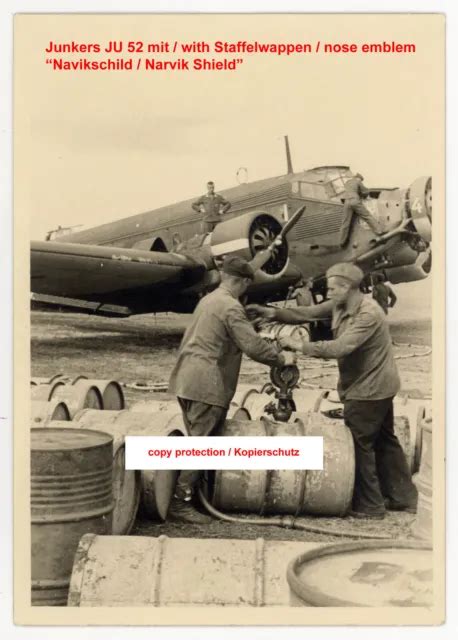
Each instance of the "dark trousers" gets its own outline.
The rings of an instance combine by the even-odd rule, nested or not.
[[[177,398],[181,408],[184,422],[191,436],[205,436],[209,435],[224,423],[227,413],[227,409],[225,408],[196,401],[181,398]],[[182,470],[179,474],[175,490],[175,495],[181,499],[190,500],[199,480],[201,472],[197,470]]]
[[[393,398],[369,401],[349,400],[344,401],[344,419],[353,436],[355,451],[355,483],[352,508],[356,511],[379,515],[385,511],[384,497],[388,499],[392,506],[399,508],[416,505],[417,499],[417,490],[411,479],[411,475],[405,455],[394,432]]]
[[[212,221],[202,220],[201,225],[201,233],[204,234],[211,233],[220,221]]]
[[[342,225],[340,235],[340,246],[344,247],[348,242],[354,216],[358,216],[366,222],[375,234],[381,234],[381,228],[379,223],[362,203],[357,201],[353,202],[346,202],[344,204]]]

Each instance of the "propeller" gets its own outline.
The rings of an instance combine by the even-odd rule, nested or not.
[[[276,236],[271,228],[265,226],[261,226],[255,229],[250,238],[252,249],[256,252],[254,258],[249,262],[255,272],[263,267],[272,258],[276,258],[282,252],[284,252],[284,246],[283,242],[286,236],[298,222],[304,213],[306,206],[304,205],[297,209],[297,210],[281,229],[281,230]]]

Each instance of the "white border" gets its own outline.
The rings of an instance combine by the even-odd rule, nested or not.
[[[458,478],[456,459],[458,452],[458,429],[454,404],[458,380],[458,369],[448,364],[458,361],[458,335],[453,325],[458,313],[458,300],[454,288],[458,267],[457,256],[458,224],[456,160],[458,103],[456,82],[457,70],[455,62],[458,54],[458,13],[456,0],[380,0],[372,2],[360,0],[347,1],[341,0],[220,0],[206,1],[182,0],[178,1],[114,0],[110,2],[101,0],[19,1],[3,0],[0,6],[0,63],[1,67],[0,132],[0,261],[0,299],[3,304],[0,320],[0,417],[7,417],[0,421],[0,467],[2,475],[0,485],[1,524],[0,533],[0,630],[2,638],[25,638],[44,639],[109,637],[115,639],[133,635],[137,638],[173,638],[184,636],[189,640],[214,637],[215,633],[223,640],[238,636],[244,630],[259,639],[270,639],[286,634],[291,638],[302,638],[310,633],[314,639],[337,638],[342,640],[374,638],[439,638],[456,638],[458,631],[458,551],[458,507],[456,501]],[[131,628],[115,627],[81,628],[15,627],[12,622],[12,315],[12,136],[12,15],[17,12],[32,13],[76,12],[80,13],[155,12],[359,12],[418,12],[445,13],[447,17],[447,175],[447,325],[452,328],[448,337],[447,389],[447,484],[450,489],[447,496],[447,624],[441,627],[419,628],[316,627],[312,629],[283,627],[233,628],[192,627],[186,628]]]

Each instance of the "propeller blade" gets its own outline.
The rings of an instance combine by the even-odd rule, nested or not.
[[[280,233],[277,237],[274,242],[278,239],[281,239],[287,235],[297,223],[300,220],[306,208],[305,204],[299,208],[297,210],[293,215],[286,223],[283,227]]]
[[[276,246],[280,245],[286,235],[288,234],[301,218],[307,206],[303,205],[298,209],[282,228],[280,232],[266,249],[257,253],[250,262],[251,267],[255,272],[263,267],[271,257]]]

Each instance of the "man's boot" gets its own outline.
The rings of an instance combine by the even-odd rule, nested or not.
[[[213,522],[213,518],[198,511],[192,504],[190,500],[186,500],[177,496],[173,496],[167,515],[167,521],[194,524],[209,524]]]

